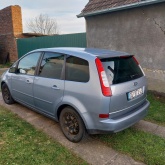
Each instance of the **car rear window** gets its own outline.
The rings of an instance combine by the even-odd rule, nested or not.
[[[117,84],[133,80],[139,78],[143,76],[143,73],[141,69],[137,63],[134,59],[133,56],[129,56],[127,57],[123,57],[107,58],[101,59],[101,61],[105,70],[108,80],[110,84]]]

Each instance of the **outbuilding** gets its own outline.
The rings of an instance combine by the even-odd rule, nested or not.
[[[131,54],[135,54],[137,58],[140,62],[148,78],[149,86],[149,90],[154,90],[165,93],[165,0],[101,0],[89,0],[89,2],[78,16],[79,17],[84,17],[86,21],[87,43],[88,47],[100,48],[104,48],[129,52]]]

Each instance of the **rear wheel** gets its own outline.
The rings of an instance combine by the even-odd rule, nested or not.
[[[6,104],[13,104],[14,103],[14,99],[12,97],[9,89],[7,85],[7,84],[4,83],[2,86],[2,95],[4,100]]]
[[[67,107],[63,109],[60,115],[60,119],[59,120],[61,128],[63,133],[66,137],[66,138],[72,142],[76,142],[74,143],[81,141],[86,135],[87,134],[86,131],[84,124],[81,118],[77,112],[72,108],[71,107]]]

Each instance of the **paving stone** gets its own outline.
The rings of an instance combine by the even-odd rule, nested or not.
[[[81,143],[75,148],[74,149],[77,153],[82,154],[82,158],[88,162],[95,165],[103,165],[105,164],[112,159],[117,155],[120,153],[118,153],[114,150],[110,148],[105,145],[102,144],[104,143],[98,142],[99,141],[93,139],[89,139],[86,143]]]
[[[165,138],[165,127],[146,121],[142,120],[136,124],[135,125],[134,127],[137,129],[142,130],[146,132],[148,132],[164,138]]]
[[[155,134],[161,137],[165,138],[165,127],[161,126],[158,126],[157,130],[156,130]]]
[[[155,133],[158,127],[158,125],[152,123],[142,120],[140,121],[136,124],[135,125],[134,127],[138,129],[142,130],[146,132],[153,133]]]
[[[118,155],[112,160],[110,160],[112,161],[106,164],[107,165],[145,165],[143,163],[134,161],[133,159],[127,156],[123,155]]]

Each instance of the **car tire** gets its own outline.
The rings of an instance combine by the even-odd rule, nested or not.
[[[60,115],[60,116],[59,120],[62,131],[66,138],[70,141],[76,143],[80,141],[86,137],[87,136],[87,132],[86,131],[85,126],[81,118],[77,112],[72,108],[71,107],[67,107],[63,109]]]
[[[8,104],[13,104],[15,102],[11,95],[10,91],[6,83],[5,82],[2,86],[2,95],[5,103]]]

